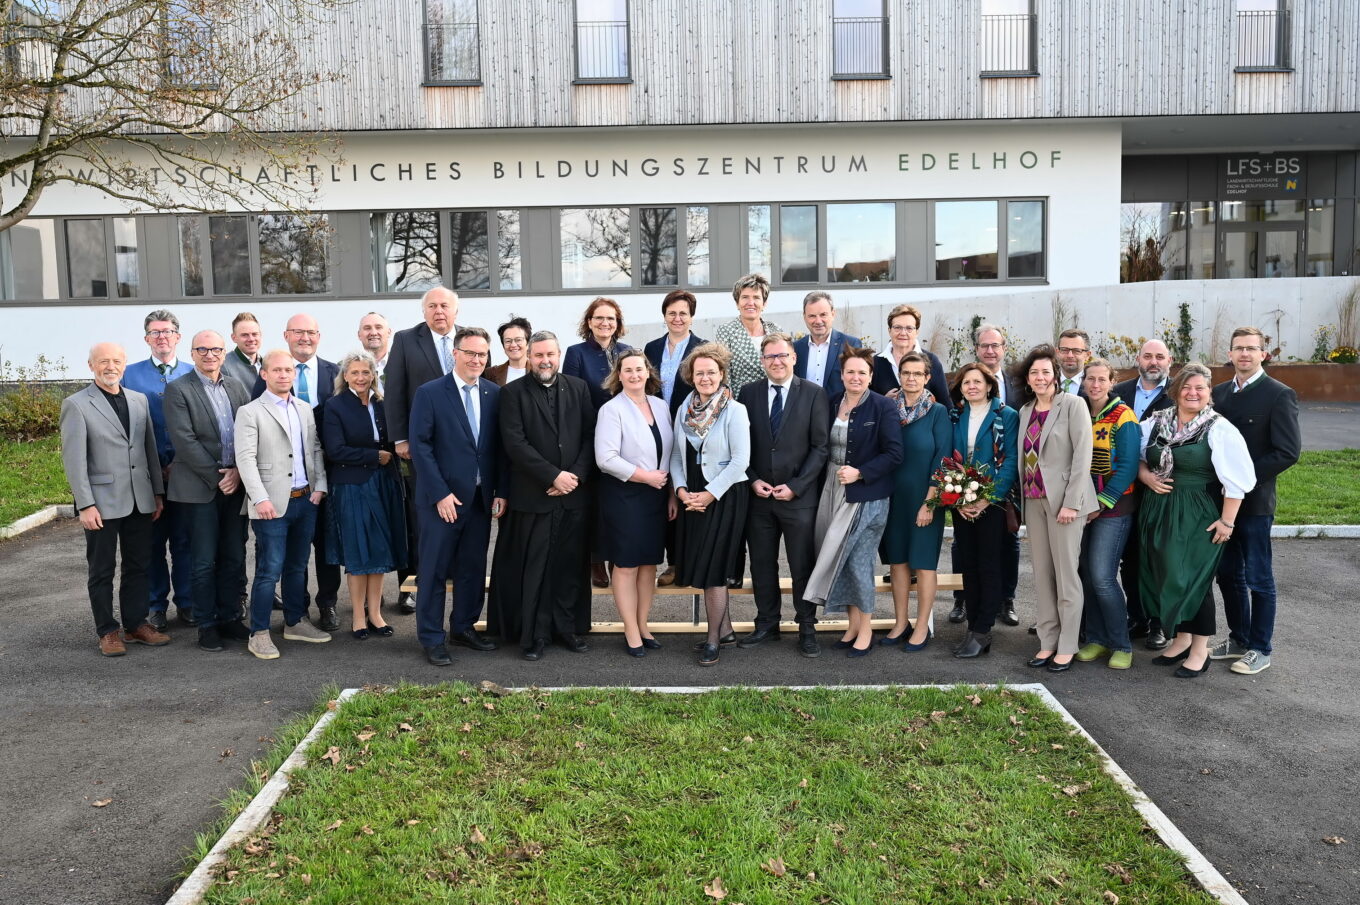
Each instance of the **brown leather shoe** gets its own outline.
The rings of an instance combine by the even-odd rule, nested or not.
[[[591,567],[591,581],[594,588],[604,589],[610,587],[610,578],[608,569],[604,562],[592,562]]]
[[[126,655],[126,648],[122,640],[120,631],[115,630],[101,636],[99,640],[99,649],[102,656],[109,657],[114,657]]]
[[[156,630],[148,623],[144,623],[132,632],[123,632],[123,641],[140,643],[152,646],[160,646],[170,643],[171,637]]]
[[[658,587],[668,587],[674,585],[676,577],[675,568],[669,567],[658,575],[656,583]]]

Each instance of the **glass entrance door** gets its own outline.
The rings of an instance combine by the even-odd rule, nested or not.
[[[1264,224],[1221,225],[1219,278],[1236,279],[1295,277],[1299,275],[1303,233],[1300,227],[1282,227]]]

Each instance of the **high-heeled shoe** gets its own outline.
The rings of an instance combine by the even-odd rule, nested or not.
[[[1206,659],[1202,667],[1198,669],[1192,669],[1183,665],[1178,667],[1173,673],[1176,678],[1189,679],[1198,678],[1208,671],[1211,661],[1212,660]]]
[[[370,619],[367,623],[368,631],[380,637],[390,637],[394,635],[394,629],[389,623],[382,626],[375,626]]]
[[[894,637],[889,635],[885,635],[878,639],[876,643],[882,646],[894,646],[903,643],[904,638],[909,635],[909,631],[906,631]]]
[[[853,642],[842,639],[835,642],[834,641],[833,648],[842,650],[850,648],[853,646]]]
[[[954,658],[965,659],[975,658],[989,653],[992,640],[991,633],[980,634],[970,631],[962,644],[953,654]]]
[[[862,649],[853,646],[853,643],[847,643],[848,648],[845,655],[849,658],[860,658],[868,656],[873,649],[872,642],[869,647]]]
[[[928,633],[926,639],[919,643],[913,643],[905,638],[909,636],[904,636],[901,647],[903,652],[915,652],[925,649],[930,643],[932,639],[932,635]]]
[[[1188,657],[1189,653],[1189,647],[1185,650],[1175,655],[1159,655],[1151,659],[1151,663],[1159,665],[1170,665],[1178,663]]]
[[[352,631],[352,637],[356,640],[360,641],[365,640],[369,637],[370,631],[366,628],[362,628],[357,630]]]
[[[661,643],[653,637],[642,637],[641,642],[643,647],[648,650],[660,650],[662,647]]]
[[[635,647],[628,645],[625,641],[625,650],[628,655],[637,658],[643,658],[646,654],[646,648],[645,643]]]

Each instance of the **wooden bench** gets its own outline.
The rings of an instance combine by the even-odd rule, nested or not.
[[[688,597],[692,599],[692,622],[649,622],[649,628],[655,633],[694,633],[707,631],[707,624],[703,617],[703,591],[689,587],[668,586],[655,588],[657,597]],[[937,591],[954,591],[963,589],[962,574],[939,572]],[[622,622],[593,622],[591,631],[603,633],[620,633],[624,630]],[[821,631],[844,631],[847,626],[845,619],[819,620],[817,628]],[[753,596],[753,589],[749,580],[739,588],[730,589],[729,594],[737,596]],[[754,623],[750,621],[733,622],[734,632],[748,632],[754,630]],[[417,591],[415,576],[409,576],[401,586],[401,591],[413,593]],[[879,578],[875,582],[875,593],[891,593],[891,584]],[[873,619],[874,629],[887,629],[893,627],[894,619]],[[790,594],[792,589],[791,578],[780,578],[781,594]],[[611,588],[596,588],[592,587],[592,596],[613,597]],[[787,620],[780,625],[782,631],[797,632],[797,623]],[[485,620],[476,624],[478,632],[486,629]],[[453,581],[448,581],[447,590],[452,593]]]

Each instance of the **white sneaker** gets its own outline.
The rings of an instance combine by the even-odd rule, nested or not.
[[[248,641],[248,649],[251,654],[260,659],[278,659],[280,654],[272,639],[270,632],[266,630],[252,633]]]
[[[331,635],[314,626],[307,618],[303,617],[294,625],[285,625],[283,636],[285,640],[315,643],[326,643],[332,640]]]

